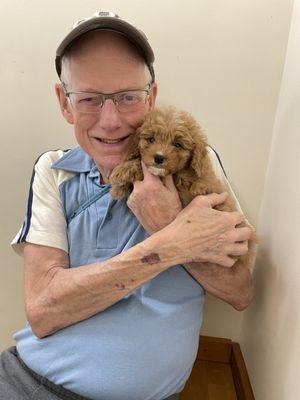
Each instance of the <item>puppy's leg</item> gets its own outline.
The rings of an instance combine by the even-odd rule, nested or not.
[[[140,160],[138,159],[126,161],[122,163],[115,167],[110,177],[110,183],[113,185],[110,191],[112,198],[116,199],[120,198],[124,196],[129,196],[132,191],[133,187],[133,181],[139,181],[143,179],[143,174]]]

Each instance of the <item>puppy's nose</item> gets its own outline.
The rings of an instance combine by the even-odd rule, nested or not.
[[[162,164],[164,161],[164,156],[160,155],[161,154],[157,154],[154,156],[154,160],[156,164]]]

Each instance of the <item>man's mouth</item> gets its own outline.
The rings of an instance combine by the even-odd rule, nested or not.
[[[96,139],[102,143],[109,144],[114,144],[119,143],[127,139],[130,135],[126,135],[128,136],[125,136],[121,138],[113,139],[101,138],[95,137],[95,139]]]

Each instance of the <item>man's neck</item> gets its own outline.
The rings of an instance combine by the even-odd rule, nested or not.
[[[109,178],[112,171],[112,169],[105,169],[101,168],[98,166],[97,166],[100,173],[100,184],[105,184],[109,183]]]

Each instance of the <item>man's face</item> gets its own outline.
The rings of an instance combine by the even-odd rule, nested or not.
[[[134,53],[122,37],[113,34],[105,33],[91,38],[91,42],[87,43],[84,50],[72,56],[68,61],[65,76],[68,91],[79,91],[109,93],[130,89],[145,89],[150,80],[145,66]],[[79,112],[73,108],[68,99],[64,98],[61,86],[56,89],[62,108],[63,114],[69,123],[73,124],[76,138],[79,145],[95,162],[102,174],[102,178],[106,181],[112,169],[124,159],[135,134],[136,129],[141,123],[146,115],[154,106],[156,94],[156,84],[153,85],[151,95],[138,111],[132,111],[124,113],[119,112],[112,100],[106,100],[98,114],[88,114]]]

